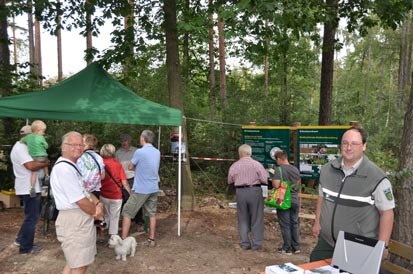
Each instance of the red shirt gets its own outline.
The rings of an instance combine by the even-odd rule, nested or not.
[[[111,177],[108,172],[105,173],[105,177],[101,182],[100,196],[110,199],[122,199],[122,194],[120,188],[122,184],[122,180],[126,180],[126,176],[123,168],[121,164],[114,158],[102,158],[106,169],[110,172],[113,177],[117,182],[117,185]]]

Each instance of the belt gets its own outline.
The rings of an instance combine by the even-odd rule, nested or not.
[[[257,187],[261,187],[261,184],[257,184],[253,185],[244,185],[234,186],[237,188],[246,188]]]

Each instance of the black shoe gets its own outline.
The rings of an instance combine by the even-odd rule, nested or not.
[[[257,251],[262,251],[263,249],[263,247],[261,246],[256,246],[252,247],[252,250]]]
[[[41,251],[43,249],[39,246],[33,246],[30,250],[26,251],[19,251],[20,254],[35,254]]]
[[[285,250],[282,248],[278,248],[277,251],[285,255],[292,255],[293,253],[291,249],[287,250]]]
[[[251,248],[251,246],[242,246],[240,247],[244,250],[250,250]]]

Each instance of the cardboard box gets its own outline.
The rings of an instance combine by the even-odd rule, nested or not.
[[[281,264],[268,266],[265,268],[265,274],[304,274],[304,270],[301,268],[291,263],[283,263],[285,264]]]
[[[0,193],[0,201],[2,201],[4,206],[4,208],[12,208],[21,207],[21,204],[20,199],[18,196],[14,195],[5,194],[1,192]]]

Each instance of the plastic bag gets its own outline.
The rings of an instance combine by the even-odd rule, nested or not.
[[[276,189],[274,187],[270,192],[269,190],[268,196],[264,201],[265,204],[271,207],[274,207],[278,209],[285,210],[291,208],[291,183],[288,181],[283,179],[281,166],[279,168],[281,180],[280,178],[280,187]]]

